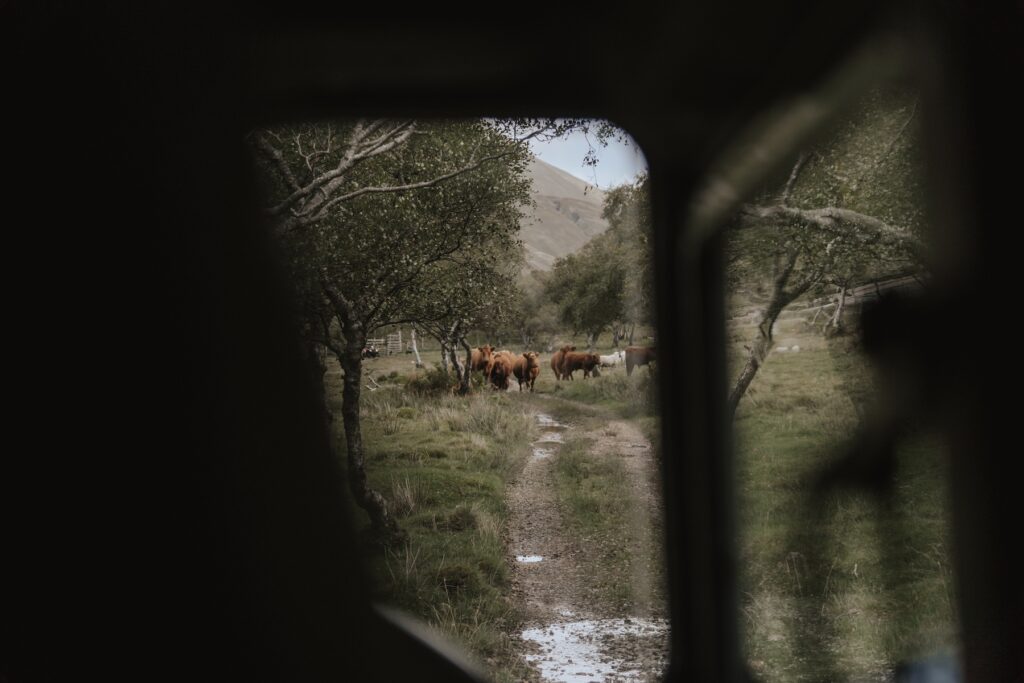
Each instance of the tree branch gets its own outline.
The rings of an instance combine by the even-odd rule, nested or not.
[[[281,217],[288,214],[279,224],[279,230],[285,234],[322,219],[329,210],[340,203],[349,201],[365,194],[402,192],[430,187],[454,177],[474,170],[486,163],[512,154],[511,150],[481,157],[456,170],[425,181],[393,185],[363,187],[337,196],[333,196],[345,181],[345,177],[360,161],[386,153],[400,147],[416,132],[415,122],[409,120],[395,125],[371,140],[366,139],[376,133],[386,124],[387,120],[379,119],[368,123],[361,120],[356,123],[345,145],[346,149],[335,168],[319,175],[303,186],[296,182],[288,184],[293,193],[266,210],[270,215]],[[517,148],[532,139],[560,130],[558,126],[548,124],[522,135],[511,134]],[[300,151],[300,155],[309,162],[311,159]]]
[[[393,129],[382,134],[375,140],[363,143],[362,148],[356,156],[359,159],[371,157],[389,151],[396,146],[405,142],[415,130],[414,122],[410,120],[397,125]]]
[[[903,135],[909,125],[914,118],[916,114],[918,104],[918,100],[915,99],[910,115],[897,133],[887,146],[883,153],[876,164],[876,166],[884,160],[892,150],[897,142]]]
[[[383,125],[383,121],[374,121],[366,128],[364,121],[360,120],[355,125],[348,138],[345,153],[341,155],[336,167],[315,177],[306,185],[298,188],[290,195],[276,205],[272,206],[267,210],[273,215],[279,215],[301,200],[313,195],[316,191],[320,190],[325,199],[330,193],[321,189],[329,183],[340,178],[348,172],[355,164],[359,150],[368,134]]]
[[[502,152],[502,153],[486,156],[461,168],[426,181],[401,185],[381,186],[369,186],[335,197],[329,201],[316,207],[308,212],[297,213],[287,223],[287,229],[292,230],[307,225],[321,219],[330,208],[342,202],[348,201],[365,194],[401,192],[430,187],[449,179],[476,169],[486,162],[492,161],[506,156],[512,152]]]
[[[795,218],[813,226],[835,234],[849,237],[856,236],[866,232],[879,243],[905,250],[918,260],[923,260],[925,248],[917,238],[874,217],[847,209],[828,207],[816,209],[802,209],[781,205],[746,205],[740,210],[743,216],[759,219],[765,219],[778,217]]]
[[[915,99],[910,114],[899,130],[889,143],[875,162],[858,174],[851,184],[851,188],[854,192],[859,188],[860,184],[870,172],[872,172],[878,168],[888,156],[898,141],[903,135],[909,125],[916,115],[918,101]]]
[[[357,331],[362,327],[362,322],[356,319],[356,313],[355,308],[350,300],[340,291],[331,286],[326,277],[322,276],[320,281],[322,291],[331,303],[343,326],[343,331],[347,326]]]
[[[801,153],[791,172],[779,201],[784,206],[788,204],[789,198],[798,176],[802,168],[807,159],[807,153]]]
[[[269,142],[264,135],[258,133],[254,136],[256,141],[257,147],[272,161],[277,170],[281,175],[286,183],[291,189],[296,190],[300,188],[299,184],[280,151]]]

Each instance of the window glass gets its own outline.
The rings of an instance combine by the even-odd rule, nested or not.
[[[928,235],[920,128],[922,113],[915,87],[895,80],[870,87],[825,132],[792,155],[784,171],[754,194],[731,221],[726,238],[727,320],[730,367],[729,407],[734,431],[738,512],[741,623],[749,669],[765,680],[889,680],[912,665],[954,671],[957,648],[950,540],[947,458],[944,443],[931,426],[914,418],[905,369],[914,352],[889,347],[887,319],[912,306],[929,290]]]
[[[667,641],[655,392],[657,352],[651,309],[650,208],[644,159],[625,133],[602,121],[477,119],[454,121],[356,120],[286,125],[253,130],[247,139],[265,188],[265,207],[296,290],[297,318],[309,356],[318,360],[325,419],[349,494],[348,505],[361,539],[361,557],[376,600],[414,614],[459,643],[498,680],[657,679],[665,666]]]

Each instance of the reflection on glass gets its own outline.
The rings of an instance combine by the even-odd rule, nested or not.
[[[828,134],[798,154],[784,174],[741,209],[728,231],[728,327],[732,385],[730,399],[736,443],[742,617],[748,667],[765,680],[890,680],[903,662],[955,656],[956,639],[947,496],[947,465],[941,440],[913,423],[891,429],[885,419],[900,400],[900,378],[893,373],[878,371],[877,359],[866,353],[861,332],[862,313],[881,297],[892,295],[911,300],[928,287],[917,94],[903,86],[886,86],[869,91]]]

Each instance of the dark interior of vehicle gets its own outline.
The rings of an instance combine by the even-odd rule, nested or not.
[[[369,604],[310,381],[312,369],[295,342],[288,291],[258,203],[255,176],[242,138],[253,126],[303,116],[581,116],[607,118],[632,133],[651,166],[659,347],[673,350],[660,361],[667,547],[672,635],[668,681],[754,681],[740,654],[723,335],[721,240],[714,228],[725,211],[706,190],[733,142],[806,95],[863,67],[862,55],[894,39],[919,75],[931,115],[926,133],[940,263],[934,286],[916,302],[888,302],[866,325],[878,358],[894,360],[911,400],[879,433],[912,419],[941,424],[951,451],[956,581],[965,681],[1024,681],[1024,601],[1022,597],[1018,487],[1013,477],[1015,368],[992,345],[1016,349],[1012,246],[1019,211],[1014,150],[1020,139],[1021,10],[1010,3],[710,3],[619,7],[528,7],[360,11],[295,4],[270,12],[122,3],[0,2],[0,46],[4,72],[7,359],[13,370],[0,502],[0,683],[81,680],[475,680],[458,656],[408,623]],[[866,446],[834,476],[868,481],[876,452]],[[782,153],[755,172],[777,173]],[[971,331],[993,329],[984,342]]]

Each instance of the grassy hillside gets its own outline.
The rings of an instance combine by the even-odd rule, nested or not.
[[[526,264],[529,269],[549,270],[558,258],[577,251],[588,241],[608,228],[608,223],[601,216],[605,194],[599,189],[536,158],[529,166],[533,187],[531,196],[537,206],[530,208],[529,215],[521,222],[520,235],[526,250]]]

